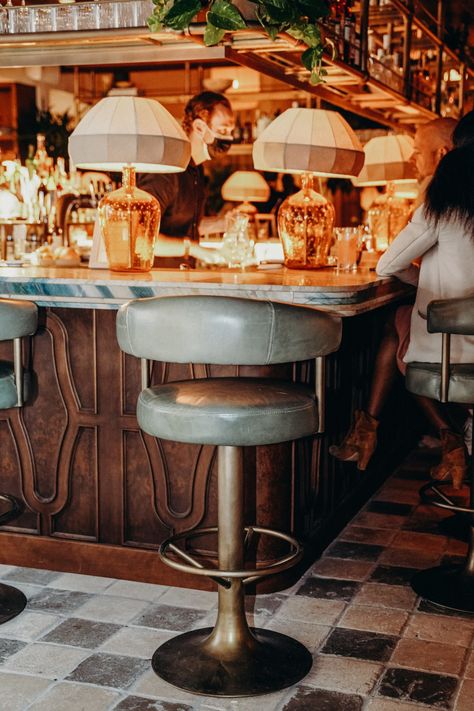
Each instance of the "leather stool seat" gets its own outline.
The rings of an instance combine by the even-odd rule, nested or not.
[[[429,363],[413,362],[408,365],[406,377],[406,382],[408,390],[413,393],[435,399],[439,399],[439,394],[441,386],[441,364],[437,363]],[[450,365],[449,374],[449,400],[452,402],[471,405],[474,401],[474,364],[459,363]]]
[[[143,390],[139,396],[137,414],[140,427],[149,434],[160,438],[189,443],[237,446],[250,446],[288,441],[311,435],[316,431],[318,423],[317,405],[314,392],[302,385],[258,378],[211,378],[167,383]]]
[[[13,362],[5,361],[0,361],[0,409],[8,409],[17,406],[18,398],[18,393]],[[25,401],[29,398],[31,390],[31,380],[30,373],[24,371],[23,378],[23,393]]]

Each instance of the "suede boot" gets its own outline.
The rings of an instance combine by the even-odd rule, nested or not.
[[[463,435],[457,433],[447,429],[440,430],[440,435],[442,446],[442,454],[440,463],[435,467],[432,468],[430,473],[432,478],[438,480],[444,480],[451,478],[454,489],[460,489],[466,474],[467,467],[466,454],[466,450]]]
[[[358,409],[355,413],[353,425],[340,445],[334,445],[329,448],[330,454],[342,461],[356,461],[358,470],[365,470],[377,445],[377,437],[376,433],[379,421],[374,418],[364,411]]]

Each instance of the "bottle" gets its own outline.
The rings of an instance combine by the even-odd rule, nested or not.
[[[47,177],[49,165],[48,160],[48,156],[45,145],[46,137],[44,134],[38,133],[36,138],[37,140],[36,152],[34,158],[36,166],[36,169],[41,178]]]
[[[236,121],[234,126],[233,135],[233,143],[236,144],[240,144],[242,141],[242,127],[239,114],[237,116]]]

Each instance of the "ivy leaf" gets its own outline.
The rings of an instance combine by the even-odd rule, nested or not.
[[[226,33],[226,29],[221,29],[216,27],[208,21],[204,34],[204,42],[206,46],[210,46],[218,44],[222,39]]]
[[[267,21],[272,24],[288,25],[298,20],[299,14],[294,6],[287,3],[283,3],[279,4],[279,0],[273,0],[270,2],[267,0],[261,4],[262,11],[262,15],[266,17]]]
[[[301,54],[301,60],[306,69],[313,71],[314,67],[321,59],[321,53],[319,48],[310,47]]]
[[[215,0],[212,6],[212,10],[207,13],[207,21],[216,28],[229,31],[234,30],[245,29],[247,26],[245,21],[236,7],[227,0]]]
[[[162,28],[163,27],[162,23],[156,15],[152,15],[147,18],[147,25],[151,32],[159,32]]]
[[[200,0],[177,0],[166,14],[163,20],[166,26],[176,30],[183,30],[187,28],[194,17],[198,13],[201,8]]]

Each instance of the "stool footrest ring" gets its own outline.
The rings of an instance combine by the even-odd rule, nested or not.
[[[192,531],[178,534],[167,539],[160,546],[159,553],[162,560],[168,565],[181,572],[206,576],[211,578],[225,587],[229,587],[228,579],[240,579],[245,583],[250,582],[265,576],[281,572],[291,567],[300,560],[303,554],[303,548],[296,539],[289,535],[272,529],[254,526],[248,526],[243,529],[246,535],[246,543],[256,533],[265,535],[282,540],[290,544],[293,549],[288,555],[280,557],[272,563],[263,567],[245,570],[223,570],[205,567],[190,555],[176,546],[177,541],[185,541],[205,535],[218,533],[218,527],[199,528]],[[168,550],[173,552],[186,560],[188,564],[179,562],[169,556]]]
[[[447,481],[439,481],[435,480],[429,482],[420,488],[419,493],[423,503],[431,505],[447,510],[459,513],[474,514],[474,508],[457,505],[455,502],[438,489],[438,487],[449,486],[452,484]],[[427,492],[431,492],[439,498],[437,499],[428,495]]]

